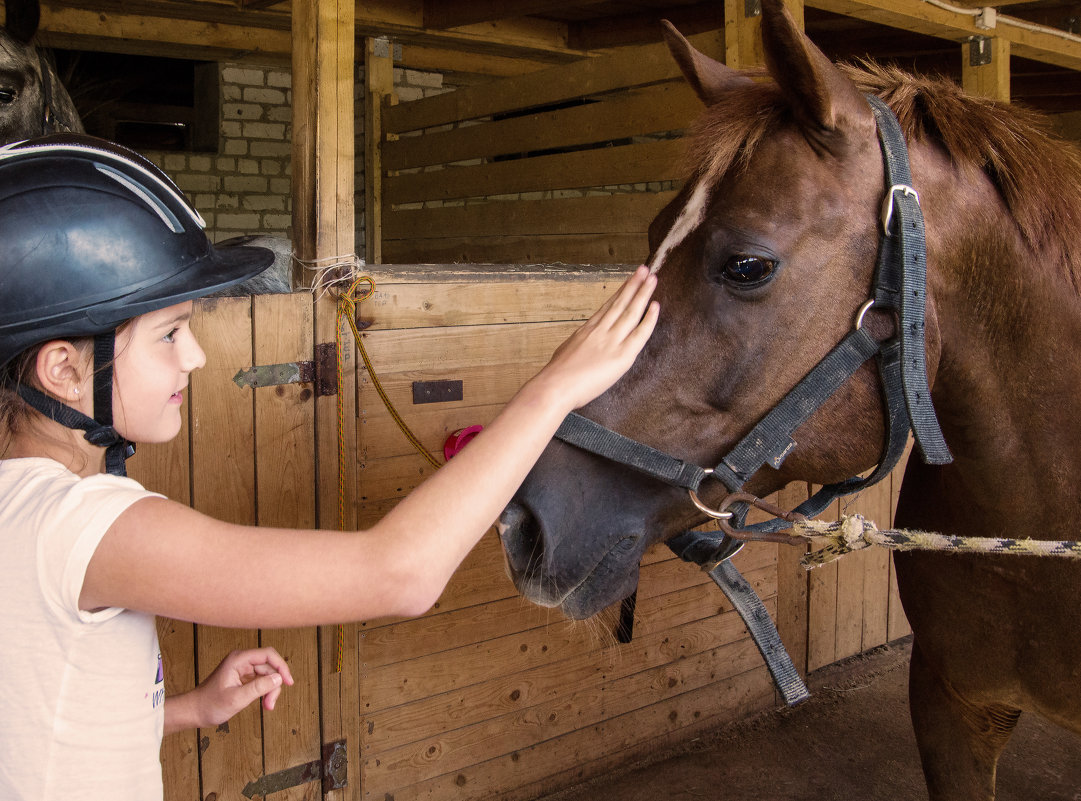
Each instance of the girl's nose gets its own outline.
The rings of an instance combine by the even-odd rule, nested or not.
[[[183,365],[186,372],[191,372],[204,366],[206,362],[206,357],[205,353],[194,336],[190,336],[189,346],[185,349]]]

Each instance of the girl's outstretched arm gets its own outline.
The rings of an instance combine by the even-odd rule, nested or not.
[[[80,599],[82,608],[125,607],[207,624],[264,628],[319,624],[423,613],[437,600],[450,576],[509,501],[567,413],[605,392],[630,366],[652,332],[660,310],[650,300],[657,279],[641,268],[577,331],[557,349],[550,362],[514,396],[495,420],[466,448],[398,504],[387,516],[367,531],[349,533],[245,527],[224,523],[162,498],[141,500],[120,515],[103,539],[90,562]]]

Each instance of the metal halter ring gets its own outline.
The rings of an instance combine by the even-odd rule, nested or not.
[[[875,304],[874,298],[868,300],[858,309],[855,324],[855,329],[859,329],[863,326],[864,319],[867,313]]]
[[[702,503],[693,489],[688,488],[688,494],[695,507],[708,516],[714,519],[727,520],[733,518],[733,512],[716,510],[709,508]],[[705,476],[712,475],[714,471],[712,468],[704,468],[703,472]]]

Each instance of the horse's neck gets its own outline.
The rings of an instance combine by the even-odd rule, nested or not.
[[[942,352],[933,383],[933,396],[946,439],[958,460],[944,474],[949,485],[944,488],[976,527],[1011,516],[1032,521],[1034,513],[1049,516],[1042,524],[1053,526],[1065,506],[1074,507],[1078,502],[1062,503],[1062,496],[1076,497],[1075,483],[1081,476],[1081,416],[1081,365],[1075,354],[1081,343],[1081,298],[1066,274],[1027,250],[1008,220],[996,219],[993,209],[989,219],[971,220],[935,241],[930,289]],[[1036,512],[1040,498],[1054,497],[1053,509]]]

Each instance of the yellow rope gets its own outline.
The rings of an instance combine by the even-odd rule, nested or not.
[[[956,536],[915,530],[895,529],[881,530],[858,514],[844,517],[836,521],[805,520],[793,523],[791,534],[809,539],[826,539],[828,544],[824,548],[807,553],[802,560],[804,567],[810,569],[830,562],[846,553],[875,545],[897,550],[933,550],[960,553],[997,554],[1017,554],[1081,559],[1081,541],[1052,541],[1046,540]]]
[[[344,340],[342,324],[343,319],[347,321],[372,383],[394,421],[412,445],[416,448],[432,467],[438,469],[442,464],[424,447],[395,408],[377,376],[356,325],[356,305],[366,300],[375,292],[375,282],[370,276],[362,275],[354,280],[347,290],[339,295],[337,306],[336,331],[336,366],[338,386],[337,401],[338,467],[338,518],[339,530],[345,531],[346,463],[344,401],[342,389],[344,385]],[[336,672],[341,672],[343,662],[344,640],[344,626],[339,624]],[[356,297],[357,287],[363,283],[368,283],[368,288],[360,298]]]

